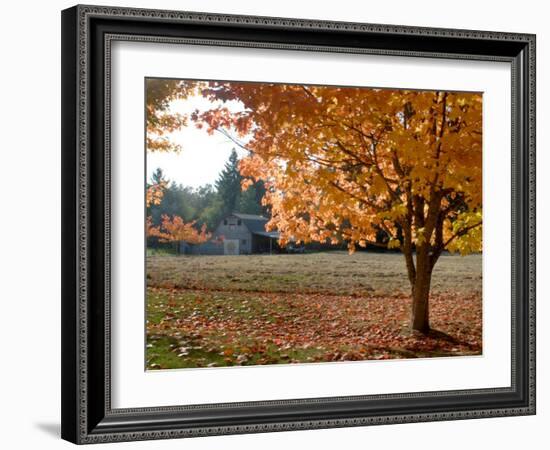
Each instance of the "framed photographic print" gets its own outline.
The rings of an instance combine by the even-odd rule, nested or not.
[[[75,5],[62,13],[62,184],[63,188],[62,353],[62,437],[76,444],[535,414],[535,35]]]

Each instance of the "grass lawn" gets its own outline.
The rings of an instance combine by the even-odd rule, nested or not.
[[[157,369],[376,359],[463,355],[481,354],[481,255],[459,256],[443,255],[434,270],[431,301],[431,326],[438,331],[428,336],[412,335],[408,330],[410,301],[403,256],[399,254],[357,252],[353,256],[341,251],[298,255],[202,256],[149,255],[147,259],[147,369]]]

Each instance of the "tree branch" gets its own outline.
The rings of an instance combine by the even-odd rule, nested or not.
[[[342,187],[337,183],[337,182],[333,181],[328,182],[334,187],[340,191],[348,195],[358,201],[376,210],[377,211],[383,211],[384,209],[368,200],[361,197],[353,193],[348,191]]]
[[[222,128],[218,127],[213,129],[218,132],[230,140],[235,144],[241,148],[251,153],[254,153],[242,143],[232,136],[231,135],[228,131]]]
[[[456,238],[462,236],[468,232],[469,231],[483,224],[480,222],[462,229],[456,233],[452,236],[444,243],[443,248],[445,248]]]

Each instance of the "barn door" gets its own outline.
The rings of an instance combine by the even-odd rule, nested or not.
[[[237,239],[226,239],[222,242],[224,242],[224,255],[239,255],[239,240]]]

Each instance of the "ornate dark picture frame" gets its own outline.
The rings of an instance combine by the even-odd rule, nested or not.
[[[105,442],[382,424],[535,414],[535,35],[523,34],[316,21],[92,6],[76,6],[62,12],[62,380],[62,438],[79,444]],[[182,43],[339,52],[507,62],[511,63],[512,87],[512,359],[511,387],[500,388],[272,401],[130,409],[112,409],[110,397],[110,139],[110,45],[115,39],[165,43]]]

